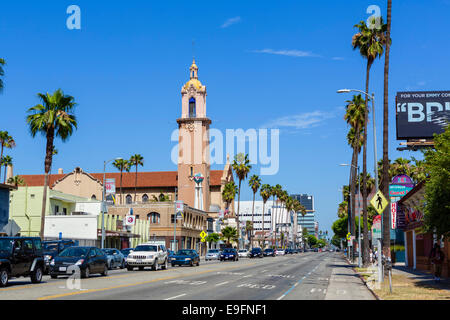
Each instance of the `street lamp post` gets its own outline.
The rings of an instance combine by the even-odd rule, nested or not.
[[[360,269],[362,265],[361,256],[361,213],[359,210],[358,229],[358,265]],[[341,164],[341,166],[350,166],[356,169],[357,169],[357,175],[359,179],[360,174],[359,170],[360,172],[359,166],[357,167],[352,164]],[[359,190],[357,190],[357,194],[359,194]],[[351,194],[351,189],[350,191],[350,196]]]
[[[107,161],[104,161],[103,181],[102,194],[102,222],[101,227],[102,231],[101,242],[101,246],[102,250],[104,248],[105,236],[104,218],[105,210],[106,212],[105,195],[105,178],[106,164],[114,160],[122,160],[122,158],[114,158],[116,159],[111,159]]]

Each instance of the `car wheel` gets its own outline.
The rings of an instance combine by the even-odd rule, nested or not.
[[[172,263],[171,266],[174,267],[175,267],[175,264]]]
[[[32,272],[31,277],[31,282],[34,283],[40,283],[42,280],[43,273],[42,268],[43,267],[37,266],[35,270],[35,271]]]
[[[141,265],[139,268],[140,271],[143,271],[144,269],[143,265],[142,267]]]
[[[162,269],[165,270],[167,270],[168,266],[168,262],[166,258],[165,261],[163,265],[162,264]]]
[[[152,271],[157,271],[159,268],[158,259],[155,259],[155,261],[151,268]]]
[[[125,262],[126,261],[122,260],[122,265],[121,263],[120,269],[124,269],[125,267]]]
[[[106,264],[104,265],[104,269],[102,273],[100,274],[103,276],[107,276],[108,274],[108,268]]]
[[[9,275],[7,270],[4,268],[0,270],[0,287],[5,287],[8,283],[9,279]]]
[[[50,277],[53,279],[57,279],[58,276],[55,274],[50,274]]]
[[[127,266],[127,270],[129,271],[133,271],[134,268],[130,266]]]
[[[189,266],[192,267],[193,267],[193,261],[191,259]]]
[[[199,266],[200,264],[200,260],[198,260],[196,266]]]
[[[90,274],[90,269],[88,265],[85,269],[86,270],[82,270],[81,273],[81,278],[89,278]]]

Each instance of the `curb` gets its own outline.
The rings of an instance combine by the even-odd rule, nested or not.
[[[356,273],[366,287],[372,294],[375,298],[377,300],[382,300],[367,284],[367,283],[361,274],[354,269],[356,268],[352,266],[352,270]],[[345,260],[350,264],[348,265],[352,265],[352,264],[345,256]]]

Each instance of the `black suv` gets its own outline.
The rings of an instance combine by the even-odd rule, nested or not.
[[[41,282],[45,266],[44,263],[43,253],[41,239],[37,237],[0,237],[0,287],[5,287],[8,283],[9,279],[13,277],[26,277],[30,276],[32,284]]]
[[[275,257],[275,251],[273,249],[269,248],[268,248],[264,250],[263,255],[266,256],[270,256]]]
[[[263,252],[261,248],[254,248],[250,251],[249,256],[250,258],[259,257],[259,258],[263,258]]]
[[[229,260],[238,261],[238,253],[236,249],[230,248],[225,248],[221,253],[219,259],[221,260],[219,261]]]

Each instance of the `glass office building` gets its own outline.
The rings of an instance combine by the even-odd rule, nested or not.
[[[302,194],[295,194],[290,196],[293,197],[291,198],[298,200],[305,207],[307,212],[305,216],[304,217],[300,214],[298,214],[297,221],[298,221],[298,225],[302,225],[302,229],[306,228],[309,234],[313,234],[313,236],[316,232],[315,227],[315,221],[314,198],[312,195]]]

